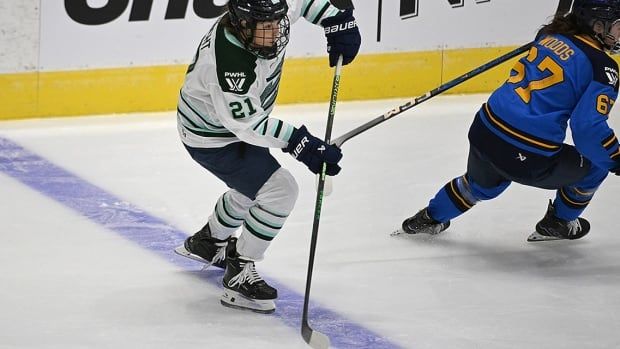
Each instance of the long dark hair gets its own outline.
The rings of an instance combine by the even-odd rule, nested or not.
[[[551,22],[543,26],[539,31],[539,35],[553,34],[568,35],[591,34],[591,30],[583,26],[574,14],[567,15],[556,15]]]
[[[231,21],[230,15],[228,11],[226,11],[222,17],[219,24],[223,26],[232,33],[237,33],[237,29],[233,25]]]

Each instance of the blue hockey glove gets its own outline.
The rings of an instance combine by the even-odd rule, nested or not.
[[[337,147],[326,143],[320,139],[310,134],[304,126],[294,131],[289,141],[289,145],[281,150],[289,153],[299,161],[303,162],[313,173],[317,174],[321,172],[323,162],[327,163],[326,170],[326,175],[333,176],[340,172],[341,168],[337,163],[341,160],[342,156],[341,150]]]
[[[327,18],[321,21],[321,24],[324,28],[325,35],[327,39],[327,50],[329,54],[329,61],[330,67],[334,67],[337,63],[339,55],[343,55],[343,66],[353,61],[359,50],[361,42],[361,37],[359,31],[352,9],[348,9],[332,17]]]

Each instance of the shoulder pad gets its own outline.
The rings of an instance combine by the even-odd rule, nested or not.
[[[618,89],[618,64],[605,52],[591,45],[578,37],[572,36],[571,40],[588,58],[592,66],[593,80],[612,87],[617,93]]]
[[[226,36],[225,30],[222,26],[218,25],[215,41],[215,47],[216,67],[219,85],[224,92],[229,92],[242,95],[247,94],[251,86],[256,79],[256,75],[255,71],[257,58],[253,54],[231,42]]]

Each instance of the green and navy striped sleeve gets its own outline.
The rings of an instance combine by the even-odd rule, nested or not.
[[[339,13],[339,9],[334,6],[327,0],[301,0],[301,16],[310,22],[314,24],[319,24],[323,19],[331,17]]]

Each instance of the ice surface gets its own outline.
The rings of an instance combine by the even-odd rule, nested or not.
[[[0,127],[0,192],[0,348],[305,348],[298,326],[303,297],[315,196],[315,178],[303,165],[278,150],[271,151],[297,178],[301,191],[295,210],[257,269],[282,291],[276,315],[266,316],[224,308],[219,304],[221,271],[201,271],[198,263],[178,259],[168,248],[203,225],[225,186],[191,160],[176,135],[175,117],[172,113],[2,122]],[[453,222],[449,230],[436,237],[389,237],[390,232],[427,202],[444,183],[465,172],[468,126],[485,95],[438,97],[348,141],[343,147],[342,173],[333,179],[334,192],[324,200],[312,292],[311,324],[331,337],[332,343],[341,348],[620,348],[620,237],[617,221],[620,178],[610,175],[584,214],[594,228],[584,240],[532,244],[524,241],[544,212],[553,192],[513,184],[499,199],[482,203]],[[336,112],[334,138],[406,101],[340,102]],[[328,104],[277,107],[274,115],[296,125],[306,124],[313,133],[323,136]],[[610,121],[619,130],[616,111]]]

